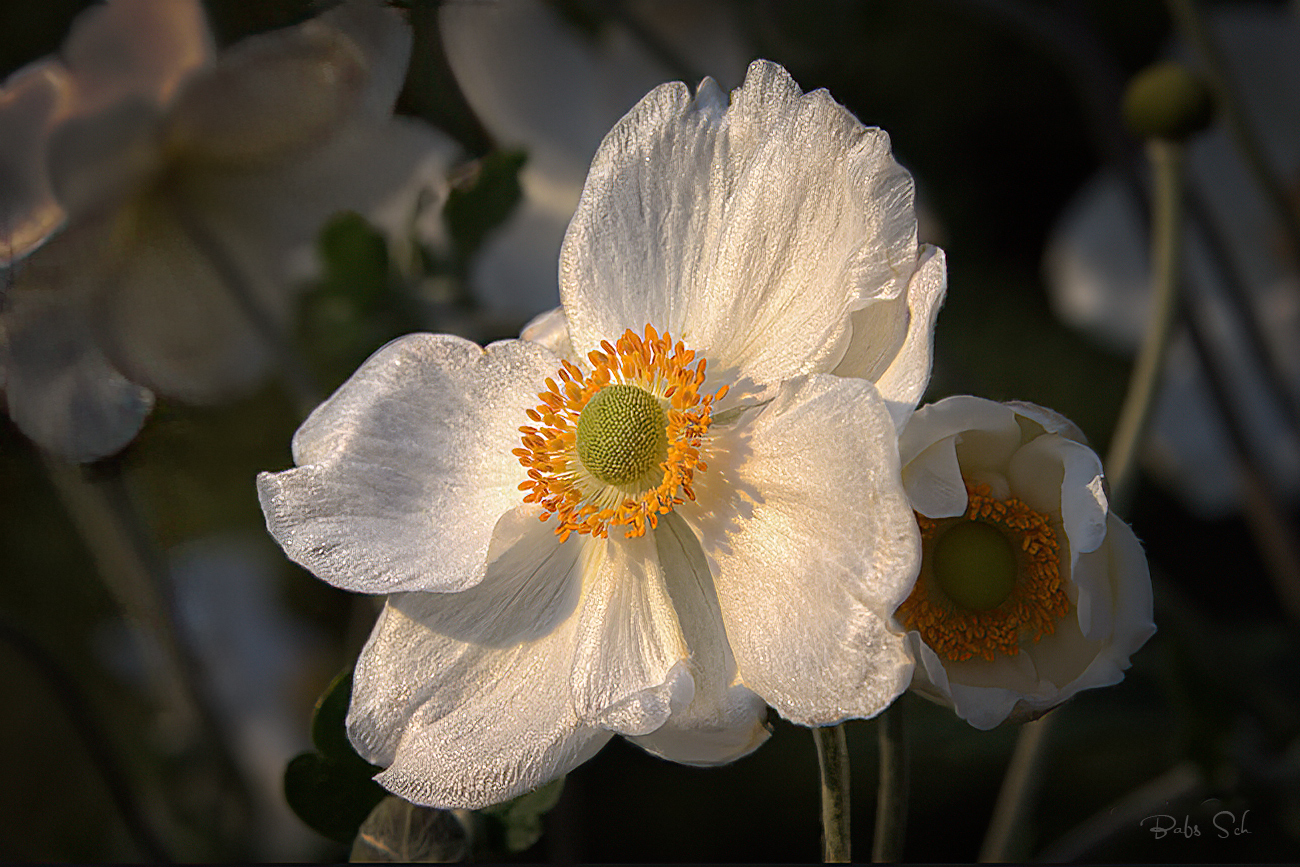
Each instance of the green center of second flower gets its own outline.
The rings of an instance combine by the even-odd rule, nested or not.
[[[1009,596],[1015,587],[1017,572],[1017,558],[1011,542],[1000,529],[982,521],[965,520],[952,525],[936,542],[933,553],[933,574],[944,593],[958,606],[973,611],[986,611],[997,607]]]
[[[640,480],[661,464],[668,456],[667,419],[659,400],[651,393],[637,386],[625,384],[610,384],[591,397],[582,410],[576,426],[576,448],[579,459],[590,474],[606,484],[627,485]]]

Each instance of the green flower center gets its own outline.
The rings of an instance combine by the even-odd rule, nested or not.
[[[667,419],[658,399],[651,393],[637,386],[625,384],[613,384],[605,387],[591,397],[582,410],[576,426],[576,448],[579,459],[590,474],[604,483],[618,486],[627,485],[642,479],[665,460],[668,454]]]
[[[1017,574],[1017,557],[1011,542],[999,528],[982,521],[962,521],[954,524],[938,539],[933,551],[933,573],[941,589],[955,605],[974,611],[986,611],[997,607],[1010,595],[1015,586]]]

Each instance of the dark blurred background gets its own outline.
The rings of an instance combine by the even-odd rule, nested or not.
[[[1141,166],[1142,145],[1125,134],[1118,109],[1123,85],[1134,72],[1164,54],[1173,30],[1165,5],[1155,0],[802,0],[726,4],[754,55],[781,62],[806,91],[824,86],[864,122],[889,131],[897,159],[914,173],[927,216],[922,231],[947,251],[950,290],[938,324],[930,399],[961,393],[1041,403],[1075,420],[1103,455],[1125,391],[1131,358],[1104,348],[1054,317],[1042,266],[1048,236],[1079,189],[1102,165]],[[1156,585],[1157,634],[1137,656],[1122,685],[1082,694],[1060,711],[1046,748],[1040,792],[1020,855],[1107,861],[1286,861],[1300,856],[1300,636],[1272,578],[1277,563],[1261,554],[1259,530],[1239,511],[1202,518],[1161,484],[1143,476],[1128,519],[1147,548]],[[120,612],[95,578],[96,564],[81,542],[35,448],[6,420],[0,422],[0,606],[0,688],[9,698],[0,719],[0,857],[17,860],[135,860],[142,857],[101,774],[75,714],[90,720],[152,820],[161,802],[201,785],[166,741],[149,695],[120,660]],[[113,461],[130,472],[134,494],[162,550],[216,536],[253,553],[279,610],[303,636],[295,669],[277,687],[306,749],[312,702],[333,676],[354,658],[374,618],[370,602],[333,590],[286,561],[265,536],[253,486],[255,472],[290,467],[289,441],[298,419],[280,388],[270,385],[237,403],[199,409],[162,402],[136,442]],[[542,841],[518,857],[536,861],[807,861],[819,858],[818,786],[812,738],[797,727],[779,721],[770,743],[730,767],[702,770],[661,762],[619,739],[571,775]],[[1014,724],[979,733],[944,709],[909,695],[903,699],[913,737],[907,860],[966,861],[976,858],[1018,729]],[[416,60],[398,109],[422,117],[458,140],[469,159],[487,156],[498,144],[462,99],[441,53],[434,4],[415,4]],[[288,833],[263,828],[239,850],[183,805],[165,832],[183,860],[250,856],[291,859],[341,858],[346,850],[298,824]],[[58,49],[83,2],[18,0],[0,5],[0,74]],[[220,43],[301,20],[311,9],[302,0],[208,0],[209,16]],[[850,722],[855,853],[868,855],[875,802],[876,723]],[[611,25],[620,3],[557,3],[557,12],[594,30]],[[1139,819],[1164,813],[1199,826],[1200,837],[1155,837]],[[512,337],[534,310],[476,320],[474,337]],[[320,364],[332,385],[390,334],[379,329],[368,347]],[[1294,494],[1273,511],[1292,548],[1298,535]],[[236,631],[261,628],[257,619],[239,626],[239,581],[210,603],[233,605]],[[1139,811],[1113,828],[1085,824],[1118,806]],[[1235,828],[1248,832],[1221,838],[1212,820],[1221,809],[1231,811]],[[1289,4],[1253,4],[1287,17]],[[1202,2],[1205,10],[1248,5]]]

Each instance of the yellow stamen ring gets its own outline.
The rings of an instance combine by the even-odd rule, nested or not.
[[[1002,501],[991,497],[988,485],[967,486],[968,508],[962,516],[934,520],[919,514],[915,515],[921,530],[923,553],[921,572],[911,594],[898,609],[898,617],[908,630],[915,630],[938,655],[951,661],[962,661],[977,656],[992,662],[997,654],[1016,656],[1023,641],[1038,642],[1043,636],[1053,634],[1060,619],[1068,613],[1070,606],[1060,574],[1059,544],[1049,518],[1013,497]],[[1016,579],[1013,587],[1000,604],[982,611],[960,606],[945,594],[936,578],[933,560],[937,544],[947,531],[960,523],[978,521],[1007,535],[1016,558]]]
[[[707,362],[666,333],[662,337],[647,323],[642,337],[629,328],[613,345],[603,340],[600,350],[587,354],[593,369],[588,373],[565,359],[555,378],[547,378],[537,407],[526,412],[534,424],[520,427],[523,447],[512,450],[529,475],[519,486],[526,503],[540,503],[545,509],[541,520],[557,515],[556,533],[563,542],[572,532],[606,538],[611,527],[626,527],[625,537],[641,536],[677,505],[694,498],[692,484],[695,472],[708,469],[700,457],[700,445],[711,423],[713,403],[728,392],[725,385],[712,395],[700,396]],[[662,418],[663,437],[643,437],[641,427]],[[590,428],[603,442],[592,446],[578,441]],[[583,422],[583,412],[595,396],[608,389],[605,395]],[[621,419],[635,428],[620,439],[616,427]],[[646,472],[640,472],[649,455],[665,456]],[[627,454],[611,453],[612,444],[626,443]],[[582,453],[594,466],[583,464]]]

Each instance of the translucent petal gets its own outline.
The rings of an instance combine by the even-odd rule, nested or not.
[[[804,95],[781,67],[757,60],[728,108],[724,95],[707,79],[693,101],[683,84],[664,85],[648,94],[607,136],[597,154],[561,254],[560,285],[574,346],[581,353],[628,328],[640,329],[648,322],[681,338],[721,368],[761,382],[776,382],[801,373],[829,370],[839,362],[849,341],[849,315],[872,300],[901,297],[918,262],[910,177],[892,159],[886,134],[863,126],[823,90]]]
[[[932,362],[934,325],[946,290],[946,260],[942,250],[928,246],[921,248],[916,272],[912,276],[904,297],[875,301],[852,314],[852,334],[844,358],[834,371],[837,375],[862,377],[874,382],[889,406],[897,428],[901,430],[921,397],[929,381]]]
[[[726,635],[713,579],[699,542],[679,515],[672,513],[662,516],[654,535],[657,552],[677,618],[690,650],[689,671],[694,683],[694,695],[687,707],[676,709],[666,722],[650,734],[630,739],[651,753],[684,764],[709,765],[732,761],[756,749],[771,734],[764,724],[767,703],[741,684]]]
[[[678,508],[696,533],[713,572],[719,603],[742,683],[795,723],[817,725],[875,715],[892,701],[911,679],[911,663],[904,649],[903,635],[889,629],[890,616],[912,587],[919,565],[919,532],[899,478],[896,435],[885,405],[870,382],[814,375],[784,384],[770,404],[746,413],[732,425],[718,431],[705,457],[710,469],[696,481],[696,502]]]
[[[561,545],[553,533],[541,537],[531,532],[493,561],[480,585],[461,594],[416,593],[391,596],[358,662],[348,720],[349,736],[365,758],[389,768],[377,779],[406,799],[430,806],[476,808],[507,800],[563,774],[595,753],[611,734],[577,719],[567,695],[576,633],[580,577],[574,566],[580,542],[576,537]]]
[[[259,477],[259,492],[269,529],[291,558],[333,585],[360,592],[379,593],[413,590],[464,591],[482,580],[497,520],[523,502],[517,486],[525,474],[511,450],[519,444],[518,426],[526,420],[524,409],[535,404],[537,384],[554,373],[558,363],[543,347],[516,341],[494,344],[486,350],[454,336],[418,334],[396,339],[371,357],[332,397],[313,412],[294,437],[293,450],[299,468]]]
[[[647,537],[584,540],[584,595],[571,681],[574,710],[581,719],[624,734],[644,735],[660,727],[674,709],[685,706],[694,694],[694,683],[682,662],[689,656],[657,558],[653,538]]]

